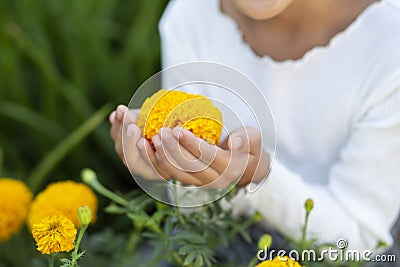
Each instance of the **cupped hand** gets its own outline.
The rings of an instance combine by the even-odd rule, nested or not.
[[[145,151],[153,151],[151,144],[143,137],[140,128],[136,125],[139,114],[139,109],[129,109],[125,105],[120,105],[109,115],[109,120],[111,124],[110,134],[114,142],[115,150],[121,159],[131,172],[139,175],[147,179],[155,179],[170,178],[170,176],[160,168],[159,168],[155,159],[148,157],[153,153],[148,153]]]
[[[262,148],[262,142],[260,133],[251,127],[240,128],[232,132],[229,137],[224,140],[220,147],[212,145],[201,139],[196,137],[189,131],[181,127],[177,127],[172,130],[168,128],[162,128],[157,135],[152,138],[154,149],[140,149],[141,158],[146,158],[170,177],[188,185],[205,186],[208,188],[224,188],[236,182],[242,186],[246,185],[251,182],[259,182],[266,177],[269,169],[269,156]]]

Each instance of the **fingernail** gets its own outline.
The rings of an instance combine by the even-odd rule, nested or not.
[[[127,111],[127,120],[125,120],[131,123],[133,123],[137,122],[138,118],[138,115],[133,111],[135,110],[131,110]]]
[[[179,126],[180,127],[175,127],[172,132],[173,136],[178,139],[181,138],[186,137],[190,134],[192,133],[190,132],[184,128]]]
[[[117,120],[121,121],[123,118],[123,116],[121,112],[117,110],[116,115]]]
[[[116,110],[116,116],[118,120],[122,120],[124,116],[125,112],[125,107],[123,105],[119,105]]]
[[[172,135],[171,129],[167,127],[162,127],[159,131],[159,133],[158,133],[161,137],[163,139],[170,137],[170,135]]]
[[[129,124],[127,127],[127,136],[130,137],[135,136],[138,128],[135,124]]]
[[[188,136],[192,135],[192,132],[184,128],[182,128],[181,135],[184,136]]]
[[[137,146],[139,150],[144,150],[145,139],[144,138],[140,138],[138,141]]]
[[[175,127],[172,131],[173,136],[178,139],[182,136],[179,135],[181,135],[182,127]]]
[[[241,147],[243,142],[242,138],[237,136],[236,136],[232,138],[231,141],[231,148],[233,149],[237,149]]]
[[[152,141],[155,147],[160,147],[161,145],[161,141],[159,136],[158,135],[154,135],[152,139]]]
[[[176,138],[181,138],[188,137],[192,135],[192,132],[191,132],[186,129],[182,127],[177,127],[174,129],[173,133]],[[178,130],[175,131],[175,129],[176,129]]]

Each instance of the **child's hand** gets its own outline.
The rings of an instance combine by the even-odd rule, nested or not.
[[[136,123],[139,115],[139,110],[129,110],[126,106],[120,105],[109,117],[111,125],[111,136],[115,143],[115,150],[130,171],[147,179],[173,178],[185,184],[201,186],[210,184],[209,187],[216,188],[223,188],[240,179],[239,185],[245,185],[252,181],[259,182],[267,175],[269,168],[269,155],[261,148],[261,136],[254,128],[241,128],[236,130],[223,142],[220,147],[209,144],[205,141],[194,136],[191,132],[179,127],[173,129],[163,128],[152,139],[154,147],[141,135],[141,131]],[[125,149],[123,149],[122,136],[124,137]],[[125,125],[123,125],[125,115]]]
[[[157,167],[157,162],[151,162],[146,153],[140,153],[139,148],[145,151],[145,148],[152,151],[153,149],[148,141],[142,137],[141,131],[136,123],[139,115],[139,110],[129,110],[125,105],[119,105],[116,110],[111,113],[109,117],[109,120],[112,126],[110,132],[112,138],[115,144],[115,149],[120,158],[129,169],[132,172],[148,179],[154,179],[169,178],[169,176]],[[124,136],[124,144],[122,142],[122,137]],[[125,144],[125,150],[123,147]],[[124,117],[125,119],[125,125],[124,122]]]
[[[172,177],[185,184],[195,185],[199,186],[208,185],[213,188],[223,188],[240,179],[239,185],[246,185],[252,181],[259,182],[267,175],[269,168],[269,155],[261,148],[261,135],[254,128],[240,128],[235,131],[222,143],[221,147],[209,144],[203,140],[194,136],[191,132],[179,127],[177,127],[172,130],[168,128],[162,128],[157,136],[156,134],[152,139],[155,150],[147,150],[141,149],[142,158],[146,158],[146,152],[153,162]]]

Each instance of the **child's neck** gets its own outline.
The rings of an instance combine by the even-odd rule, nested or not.
[[[377,0],[294,0],[290,6],[280,14],[268,20],[255,20],[248,17],[238,11],[234,6],[230,0],[221,0],[221,5],[222,11],[233,18],[237,23],[243,34],[243,38],[250,46],[257,55],[262,56],[266,55],[278,61],[283,61],[289,59],[299,59],[309,50],[316,46],[326,46],[334,36],[348,27],[366,7]]]

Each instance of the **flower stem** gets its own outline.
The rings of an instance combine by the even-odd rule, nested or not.
[[[82,225],[82,226],[79,232],[77,240],[75,246],[75,248],[72,254],[71,267],[75,267],[77,263],[78,258],[78,254],[79,248],[83,235],[86,230],[88,226],[87,223],[86,225]]]
[[[49,257],[48,266],[50,267],[54,267],[54,266],[56,255],[55,253],[51,253]]]
[[[311,212],[307,211],[306,212],[305,222],[304,225],[302,229],[302,235],[300,243],[301,249],[302,251],[307,248],[305,247],[307,231],[308,221],[310,213]]]
[[[108,189],[101,184],[98,180],[96,174],[92,171],[90,169],[88,173],[88,169],[86,169],[82,171],[82,180],[89,185],[99,193],[104,196],[117,203],[125,207],[129,206],[129,202],[127,201],[123,198]]]
[[[259,261],[257,255],[253,257],[248,266],[249,267],[254,267],[258,262]]]
[[[172,183],[173,183],[173,194],[175,207],[176,215],[178,219],[181,223],[183,225],[185,225],[185,221],[181,213],[178,198],[177,185],[177,181],[174,179]]]

